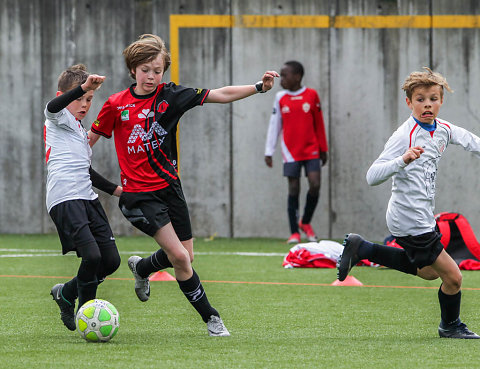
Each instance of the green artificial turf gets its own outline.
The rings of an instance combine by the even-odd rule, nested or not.
[[[427,281],[391,270],[365,267],[355,267],[351,274],[363,283],[363,287],[330,286],[336,278],[336,269],[283,269],[282,260],[289,248],[283,241],[272,239],[196,239],[194,267],[202,280],[210,302],[218,310],[231,333],[231,337],[209,337],[203,322],[181,293],[176,282],[151,282],[151,299],[143,304],[135,297],[133,279],[127,265],[128,256],[135,254],[145,256],[156,250],[154,241],[147,237],[120,237],[116,240],[123,259],[119,270],[99,286],[97,297],[113,302],[120,314],[120,330],[109,343],[87,343],[75,332],[68,331],[61,322],[58,308],[49,294],[51,287],[76,274],[80,260],[73,255],[61,256],[57,235],[0,235],[0,368],[406,368],[463,368],[479,366],[480,340],[459,340],[439,339],[437,332],[440,315],[437,296],[440,281]],[[461,317],[473,331],[480,332],[479,300],[480,272],[464,272]]]

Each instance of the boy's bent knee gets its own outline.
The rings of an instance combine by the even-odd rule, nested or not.
[[[458,292],[461,288],[463,276],[460,272],[453,275],[448,276],[448,278],[443,279],[444,290],[446,293],[451,292],[449,293],[454,293]]]
[[[113,256],[108,258],[108,260],[102,260],[102,261],[104,264],[105,271],[107,275],[111,275],[112,274],[119,268],[121,263],[121,259],[119,255],[117,253],[117,256]]]
[[[180,249],[168,255],[169,258],[174,268],[184,268],[190,265],[191,263],[191,257],[187,250],[183,249]]]
[[[100,264],[102,260],[102,256],[98,247],[97,243],[91,243],[77,248],[78,253],[81,258],[82,258],[82,262],[86,263],[90,265],[98,265]]]

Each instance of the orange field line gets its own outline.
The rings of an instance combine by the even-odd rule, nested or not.
[[[272,285],[285,285],[308,286],[318,286],[327,287],[333,285],[326,283],[311,283],[289,282],[273,282],[251,281],[227,281],[205,280],[201,282],[208,283],[242,284]],[[375,285],[363,285],[354,287],[381,288],[408,289],[438,289],[438,286],[397,286]],[[73,276],[50,276],[28,275],[0,275],[0,278],[37,278],[60,279],[71,279]],[[109,277],[106,279],[115,280],[133,280],[133,278],[127,278]],[[462,287],[462,290],[467,290],[476,291],[480,290],[480,288],[476,288]]]

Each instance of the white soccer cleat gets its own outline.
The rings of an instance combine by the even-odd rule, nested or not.
[[[148,301],[150,294],[150,286],[148,277],[143,278],[137,273],[136,268],[137,264],[142,258],[138,256],[131,256],[128,260],[128,265],[135,279],[135,291],[138,298],[143,302]]]
[[[210,336],[230,336],[229,332],[225,326],[222,320],[219,316],[212,315],[207,322],[207,329]]]

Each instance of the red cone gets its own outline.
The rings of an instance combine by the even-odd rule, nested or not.
[[[167,272],[161,271],[157,271],[159,272],[156,272],[149,277],[149,281],[174,281],[176,280],[175,277],[174,277]]]
[[[343,281],[339,281],[338,279],[331,284],[333,286],[363,286],[363,283],[359,281],[359,280],[352,276],[347,276],[345,280]]]

